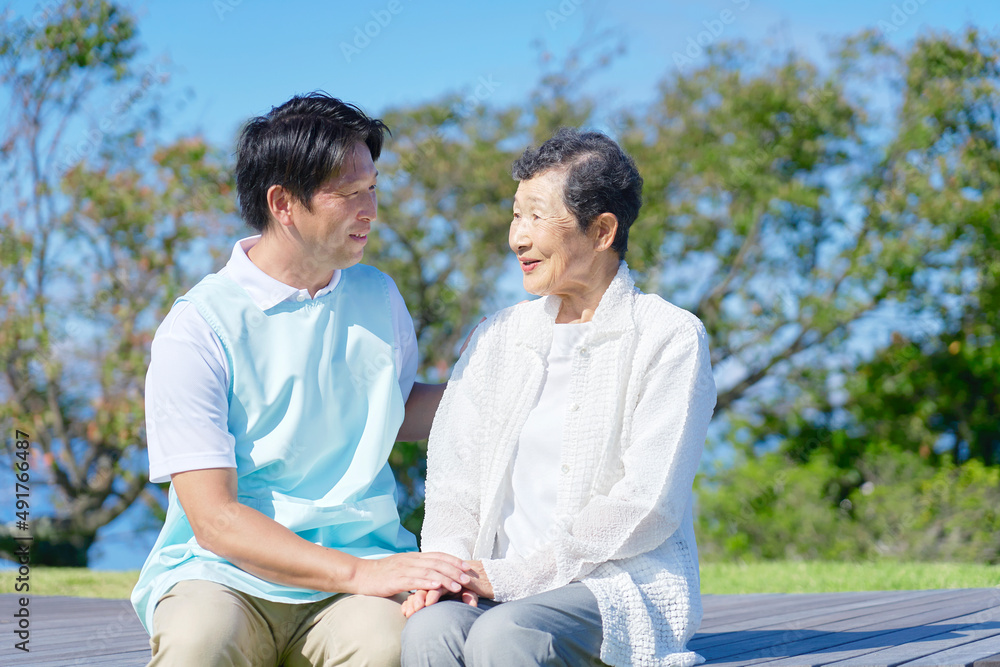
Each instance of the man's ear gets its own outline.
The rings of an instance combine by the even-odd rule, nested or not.
[[[616,236],[618,224],[617,218],[613,213],[605,212],[596,217],[591,226],[591,231],[594,235],[595,250],[599,251],[603,251],[611,248]]]
[[[286,189],[279,185],[271,185],[266,192],[266,200],[271,215],[280,225],[290,226],[294,223],[292,211],[293,197]]]

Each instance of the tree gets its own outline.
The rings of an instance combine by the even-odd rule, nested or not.
[[[960,275],[972,265],[961,252],[965,244],[960,232],[971,218],[990,216],[995,206],[996,127],[991,125],[996,109],[997,44],[972,30],[960,37],[925,35],[904,54],[869,32],[845,41],[833,55],[834,66],[825,73],[793,54],[757,64],[743,47],[726,47],[710,53],[704,68],[666,80],[661,99],[627,139],[641,162],[660,163],[647,180],[647,224],[637,239],[637,266],[647,286],[679,299],[703,319],[712,337],[714,364],[737,379],[721,383],[718,411],[723,411],[767,378],[785,377],[796,365],[819,369],[833,361],[860,320],[877,318],[891,306],[904,315],[940,315],[947,293],[960,291]],[[859,94],[875,83],[899,92],[887,114]],[[783,394],[773,381],[766,386],[773,397]],[[873,71],[885,73],[873,82]]]
[[[19,429],[29,434],[34,448],[29,459],[32,499],[33,563],[83,566],[97,531],[142,497],[157,509],[163,498],[150,489],[144,456],[143,383],[153,330],[180,291],[203,272],[199,242],[217,248],[226,231],[224,214],[233,210],[231,173],[220,154],[196,137],[158,146],[147,138],[156,127],[154,91],[161,84],[154,69],[140,70],[135,63],[137,47],[134,18],[112,2],[76,0],[49,7],[31,23],[4,17],[0,78],[13,106],[2,135],[4,177],[12,186],[12,196],[0,203],[3,227],[0,272],[5,287],[0,302],[0,354],[4,360],[0,413],[7,434]],[[0,527],[0,552],[13,553],[14,538],[25,533],[14,525]],[[103,104],[110,111],[96,121],[86,113],[87,104]],[[38,502],[44,492],[55,508],[53,514],[43,517]],[[14,459],[14,441],[5,437],[6,453]]]
[[[704,482],[702,528],[709,553],[774,558],[779,543],[793,555],[830,556],[835,545],[853,557],[884,556],[912,559],[959,559],[994,562],[1000,561],[995,512],[1000,432],[995,415],[1000,414],[1000,339],[997,334],[1000,276],[997,218],[1000,213],[1000,69],[999,43],[970,29],[960,36],[924,36],[905,54],[869,37],[854,44],[877,56],[900,95],[886,124],[893,132],[857,183],[867,192],[866,221],[878,234],[879,254],[865,260],[875,269],[872,279],[896,276],[898,286],[884,302],[896,331],[887,347],[872,346],[844,362],[791,369],[790,387],[756,413],[733,421],[731,433],[744,444],[737,467],[715,472]],[[775,520],[797,530],[766,534]],[[790,479],[803,481],[794,490],[785,483]]]
[[[748,441],[757,441],[766,433],[786,437],[786,450],[802,461],[818,447],[829,450],[830,437],[816,437],[817,433],[839,433],[838,464],[846,465],[870,443],[909,449],[935,461],[944,446],[956,464],[972,455],[988,465],[996,463],[1000,436],[993,416],[1000,402],[995,370],[998,361],[997,308],[1000,304],[1000,255],[996,220],[1000,211],[1000,77],[1000,50],[997,42],[971,29],[962,36],[929,36],[921,39],[908,54],[897,52],[874,40],[867,47],[887,60],[901,97],[889,124],[895,132],[881,153],[874,152],[873,170],[862,173],[868,223],[877,234],[878,254],[864,258],[877,282],[895,275],[900,282],[884,302],[897,325],[891,344],[881,349],[873,345],[846,366],[820,365],[794,373],[798,392],[769,406],[758,423],[750,425]]]
[[[906,331],[907,318],[942,318],[949,314],[949,300],[962,297],[962,280],[978,266],[970,254],[969,224],[996,220],[996,42],[971,29],[961,35],[925,35],[905,50],[895,49],[876,33],[865,32],[837,43],[825,70],[797,53],[761,53],[740,42],[707,49],[699,68],[665,75],[657,100],[646,109],[619,109],[584,93],[578,73],[593,70],[579,54],[572,54],[555,73],[545,76],[529,104],[479,109],[458,121],[448,100],[388,114],[403,173],[390,169],[382,216],[387,223],[385,255],[376,254],[377,262],[398,280],[418,322],[422,351],[444,370],[454,361],[455,348],[478,311],[508,304],[490,302],[503,261],[512,183],[496,179],[526,144],[547,139],[558,125],[608,124],[636,159],[645,180],[643,212],[630,233],[629,263],[643,287],[695,312],[707,326],[720,390],[716,417],[754,445],[781,431],[770,418],[789,420],[833,374],[850,372],[863,356],[854,351],[864,325],[898,316],[888,327]],[[402,468],[420,459],[420,449],[406,461],[396,459]],[[875,87],[891,100],[866,96]]]

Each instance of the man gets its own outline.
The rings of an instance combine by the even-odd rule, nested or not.
[[[445,588],[458,592],[469,579],[462,560],[445,554],[416,552],[415,537],[401,527],[395,503],[395,483],[386,459],[401,426],[407,439],[425,438],[442,388],[414,384],[417,353],[412,323],[393,280],[375,269],[359,264],[377,212],[375,163],[381,150],[385,124],[336,99],[316,93],[296,98],[247,123],[238,142],[236,177],[241,216],[259,235],[238,241],[224,270],[208,276],[176,302],[155,335],[146,386],[147,431],[151,481],[171,481],[167,517],[131,598],[151,638],[152,665],[229,665],[398,664],[402,591]],[[413,416],[403,425],[405,402]]]

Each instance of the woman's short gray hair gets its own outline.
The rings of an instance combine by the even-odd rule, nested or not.
[[[512,177],[518,181],[531,179],[549,170],[567,168],[568,172],[563,195],[564,204],[575,217],[582,231],[586,232],[595,219],[602,213],[609,212],[615,215],[618,221],[618,228],[612,247],[622,259],[626,252],[629,228],[636,219],[642,204],[641,192],[643,182],[633,159],[613,140],[600,132],[585,132],[572,128],[562,128],[537,148],[530,147],[512,164]]]

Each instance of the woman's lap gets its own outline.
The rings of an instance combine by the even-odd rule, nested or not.
[[[602,664],[598,659],[602,638],[601,620],[596,599],[584,584],[577,582],[561,588],[518,600],[499,604],[485,599],[478,609],[457,601],[443,601],[417,612],[408,622],[403,634],[403,666],[456,664],[483,665],[537,664],[542,665],[567,665]]]

